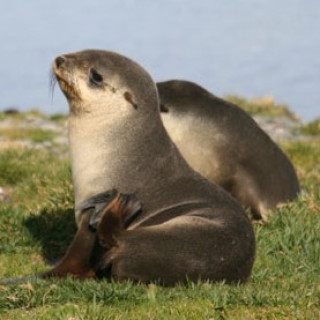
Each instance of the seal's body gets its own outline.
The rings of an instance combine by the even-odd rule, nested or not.
[[[115,188],[122,193],[134,193],[141,202],[143,209],[125,231],[120,233],[115,243],[108,251],[105,257],[113,278],[120,280],[127,279],[144,282],[157,281],[164,284],[171,284],[199,279],[215,281],[242,282],[248,278],[254,261],[255,243],[252,226],[240,205],[221,188],[212,184],[190,168],[168,136],[163,126],[160,116],[156,86],[146,71],[129,59],[115,53],[103,51],[89,50],[57,57],[54,62],[53,69],[61,88],[67,97],[70,106],[69,131],[71,162],[75,194],[76,218],[79,225],[83,217],[81,203],[102,192]]]
[[[253,217],[266,219],[267,211],[275,209],[277,204],[291,200],[297,197],[300,189],[296,173],[290,161],[282,151],[245,111],[235,105],[217,97],[194,83],[176,80],[157,83],[158,90],[163,112],[161,113],[164,125],[173,141],[192,168],[208,179],[218,184],[233,195],[243,206],[251,208]]]

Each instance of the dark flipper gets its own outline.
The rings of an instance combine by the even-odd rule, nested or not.
[[[111,203],[100,213],[96,214],[92,217],[90,223],[93,218],[95,224],[97,232],[97,236],[101,244],[104,248],[108,249],[115,245],[115,240],[118,236],[141,211],[141,205],[135,196],[127,194],[121,194],[119,193]]]
[[[104,206],[108,204],[115,198],[118,193],[119,192],[115,189],[111,189],[113,190],[108,190],[110,191],[100,193],[88,199],[82,203],[77,207],[77,210],[79,210],[83,212],[89,209],[94,208],[97,210],[100,204]]]
[[[89,223],[89,227],[94,233],[96,229],[95,224],[96,226],[95,219],[94,221],[95,216],[100,215],[101,213],[110,202],[117,196],[118,192],[115,188],[106,192],[103,192],[96,195],[88,199],[82,203],[77,207],[77,210],[79,210],[83,213],[90,209],[94,209],[94,211],[92,215],[92,217]]]
[[[88,228],[89,222],[91,215],[88,211],[87,213],[82,215],[82,219],[80,225],[76,234],[65,255],[56,267],[42,274],[42,278],[57,277],[65,277],[69,275],[78,278],[90,278],[94,277],[95,273],[92,267],[91,262],[91,253],[95,244],[96,235],[91,232]]]
[[[95,207],[95,210],[91,217],[89,224],[92,231],[96,231],[103,217],[107,215],[109,211],[113,212],[108,215],[113,215],[115,218],[115,220],[119,220],[119,223],[126,229],[134,219],[140,212],[142,208],[141,204],[134,194],[125,194],[117,193],[113,195],[112,200],[109,196],[108,200],[102,205],[104,206]],[[104,232],[112,233],[112,223],[110,228],[104,228]]]

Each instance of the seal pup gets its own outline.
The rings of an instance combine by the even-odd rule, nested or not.
[[[129,59],[116,53],[98,50],[87,50],[81,52],[62,55],[56,58],[53,63],[53,71],[69,103],[69,138],[72,173],[75,195],[75,207],[97,194],[116,187],[121,193],[134,193],[143,205],[143,209],[126,230],[119,235],[105,257],[112,278],[120,281],[127,279],[146,283],[157,282],[166,285],[201,280],[236,282],[243,282],[248,279],[253,265],[255,253],[255,239],[251,223],[240,205],[221,188],[211,183],[191,169],[170,139],[161,121],[156,85],[150,76],[141,66]],[[83,216],[81,210],[76,209],[76,220],[79,224]]]
[[[161,114],[164,125],[171,138],[191,167],[208,179],[224,188],[246,208],[250,208],[253,218],[267,220],[268,211],[276,209],[277,205],[295,199],[299,193],[300,189],[298,179],[294,168],[287,156],[256,123],[246,112],[236,105],[217,97],[195,83],[178,80],[157,83],[158,92],[161,103]]]

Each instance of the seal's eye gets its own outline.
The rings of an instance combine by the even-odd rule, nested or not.
[[[94,69],[90,69],[90,76],[89,74],[90,83],[95,84],[93,85],[101,86],[103,82],[103,76],[100,74]]]

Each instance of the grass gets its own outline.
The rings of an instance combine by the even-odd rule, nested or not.
[[[66,121],[67,117],[67,115],[65,114],[58,113],[56,114],[50,115],[49,118],[52,122],[53,121],[60,123]]]
[[[249,114],[253,116],[260,115],[258,116],[272,117],[272,118],[281,116],[282,117],[287,117],[293,120],[297,120],[296,115],[290,111],[289,107],[285,104],[280,104],[275,102],[272,96],[268,96],[257,98],[252,99],[248,99],[241,97],[237,95],[226,95],[225,99],[239,106],[249,113]]]
[[[9,118],[13,118],[19,120],[23,120],[27,118],[32,117],[43,119],[48,119],[54,121],[60,122],[61,121],[65,121],[67,118],[67,114],[58,113],[49,115],[45,114],[40,111],[36,109],[31,109],[33,110],[23,112],[19,112],[17,109],[16,112],[11,113],[9,112],[1,112],[0,110],[0,120],[4,120]]]
[[[257,255],[251,279],[245,286],[231,286],[223,284],[199,283],[167,288],[155,285],[135,285],[129,282],[120,283],[101,281],[77,281],[72,279],[41,281],[19,285],[0,286],[0,319],[13,319],[320,319],[320,162],[320,140],[289,143],[282,145],[296,166],[302,186],[305,192],[299,199],[282,207],[276,212],[268,225],[254,225],[257,241]],[[75,231],[73,211],[73,193],[69,166],[67,161],[45,151],[17,149],[10,150],[0,152],[0,186],[13,190],[9,195],[10,201],[0,202],[0,278],[31,274],[49,268],[48,264],[56,260],[63,254]]]
[[[312,136],[316,136],[320,135],[320,118],[313,120],[300,128],[300,132],[306,135]]]
[[[0,137],[13,141],[18,140],[29,140],[35,143],[41,143],[47,141],[52,142],[57,135],[57,133],[51,130],[44,129],[40,128],[24,128],[19,126],[19,123],[30,117],[34,118],[43,119],[48,119],[52,120],[61,119],[61,116],[56,115],[56,117],[53,115],[49,117],[37,110],[33,110],[26,112],[19,112],[11,114],[8,114],[4,112],[0,112],[0,120],[4,120],[9,119],[13,121],[14,125],[11,127],[4,128],[0,128]]]
[[[54,131],[45,129],[37,128],[20,128],[18,127],[14,129],[12,128],[5,128],[0,129],[0,136],[2,136],[10,140],[21,140],[28,139],[35,143],[41,143],[47,141],[53,141],[53,139],[58,135]]]

